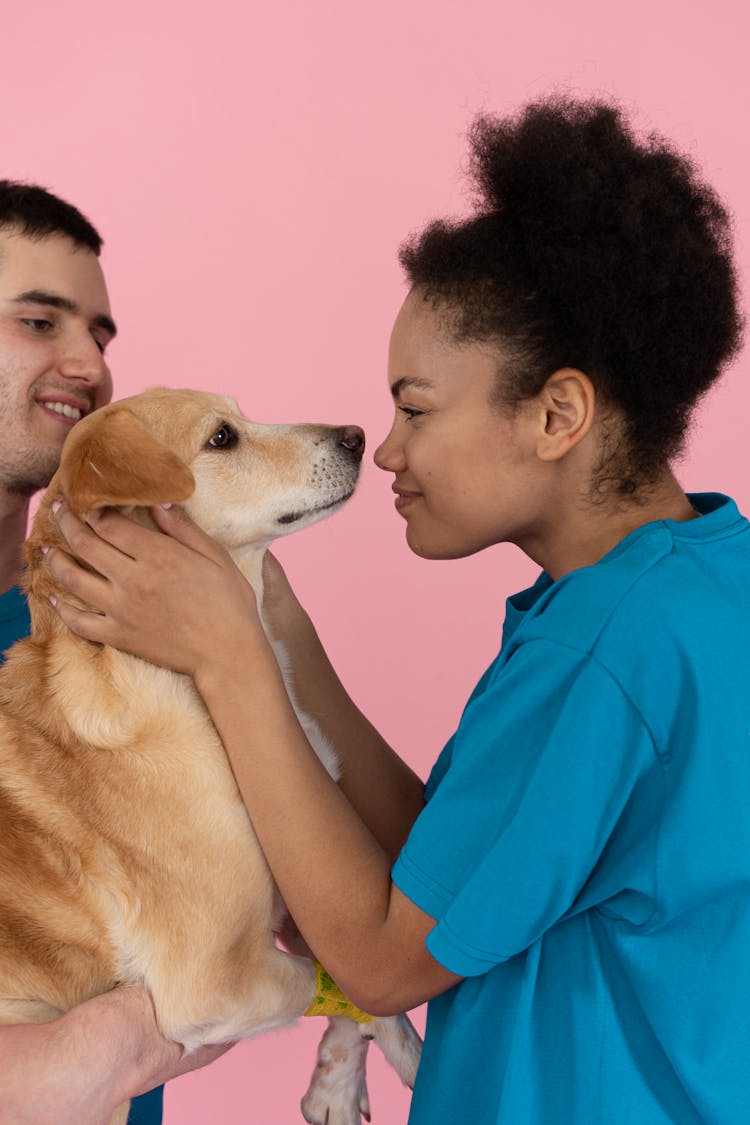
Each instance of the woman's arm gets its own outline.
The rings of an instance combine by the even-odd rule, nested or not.
[[[423,807],[424,783],[391,748],[350,698],[331,664],[310,618],[298,601],[279,562],[268,553],[264,565],[263,618],[274,639],[282,643],[288,656],[295,694],[302,710],[314,718],[335,749],[342,768],[340,786],[349,801],[390,858],[395,859],[404,843],[410,827]]]
[[[222,739],[258,838],[286,903],[305,940],[345,992],[360,1007],[375,1014],[387,1014],[411,1008],[457,982],[427,953],[424,942],[435,922],[401,894],[390,881],[391,860],[311,750],[292,709],[270,647],[265,655],[257,652],[247,661],[247,637],[242,637],[243,664],[238,653],[227,652],[226,663],[214,662],[196,670],[196,682]]]
[[[292,709],[276,660],[261,626],[252,590],[224,551],[179,512],[155,511],[155,519],[169,535],[159,535],[110,513],[94,521],[95,532],[62,509],[58,522],[75,554],[99,573],[85,572],[61,551],[49,551],[48,565],[65,586],[98,613],[85,613],[59,601],[58,612],[75,632],[193,676],[221,736],[260,843],[290,911],[311,949],[357,1005],[378,1015],[405,1010],[447,989],[459,979],[439,965],[426,950],[425,938],[435,922],[399,892],[390,881],[391,859],[312,751]],[[389,779],[375,800],[383,810],[389,797],[399,802],[393,771],[380,773]],[[409,813],[387,832],[391,839],[405,832],[416,814],[410,802]]]

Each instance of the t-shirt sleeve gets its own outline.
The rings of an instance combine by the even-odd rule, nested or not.
[[[642,717],[610,674],[590,656],[541,639],[520,646],[473,697],[450,744],[449,762],[427,794],[428,800],[394,866],[392,878],[401,891],[437,921],[427,940],[428,949],[446,968],[462,976],[478,975],[527,948],[571,909],[588,881],[636,786],[656,762],[653,741]]]

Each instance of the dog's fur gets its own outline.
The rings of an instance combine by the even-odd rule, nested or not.
[[[178,502],[199,525],[226,547],[262,599],[261,566],[264,550],[276,537],[312,523],[342,505],[355,488],[361,456],[356,430],[322,426],[264,426],[245,420],[233,400],[198,392],[158,389],[108,406],[77,423],[66,442],[60,468],[41,502],[26,549],[32,636],[12,646],[0,682],[0,1023],[41,1022],[123,981],[141,982],[151,992],[161,1030],[188,1049],[248,1037],[290,1022],[306,1010],[315,993],[312,961],[277,948],[278,898],[219,739],[191,680],[114,649],[86,642],[69,632],[48,602],[50,594],[61,594],[42,558],[42,545],[63,545],[49,508],[61,496],[77,514],[112,505],[139,522],[150,523],[147,505]],[[414,1082],[419,1040],[403,1016],[359,1026],[343,1020],[331,1021],[302,1111],[309,1122],[350,1125],[368,1113],[364,1073],[365,1035],[374,1035],[405,1081]],[[334,777],[336,758],[313,722],[301,716],[307,736]]]

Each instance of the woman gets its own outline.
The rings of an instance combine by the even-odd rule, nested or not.
[[[294,719],[250,591],[224,554],[174,509],[155,513],[162,537],[107,513],[86,531],[63,509],[60,526],[97,575],[73,569],[61,552],[49,552],[50,566],[99,616],[57,606],[71,628],[192,675],[216,723],[268,861],[295,920],[313,950],[358,1007],[382,1015],[430,1001],[425,1047],[410,1118],[413,1123],[500,1122],[516,1125],[733,1122],[750,1120],[744,1062],[750,1041],[750,785],[748,660],[750,527],[727,497],[685,495],[672,471],[693,408],[739,345],[740,327],[726,213],[689,163],[661,140],[638,141],[616,108],[551,99],[527,107],[516,119],[479,119],[471,136],[478,207],[466,222],[433,224],[401,250],[410,290],[393,328],[388,367],[396,419],[374,459],[390,474],[411,549],[427,558],[455,558],[511,541],[544,569],[535,587],[508,600],[502,651],[476,686],[457,731],[438,759],[425,789],[349,701],[277,564],[269,562],[267,588],[271,623],[292,653],[304,707],[320,716],[345,765],[341,788],[329,781]]]

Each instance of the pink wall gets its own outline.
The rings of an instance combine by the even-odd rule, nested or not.
[[[257,420],[359,422],[367,429],[371,450],[390,422],[384,357],[389,327],[404,290],[394,252],[401,238],[431,217],[466,208],[460,171],[467,123],[478,109],[504,111],[552,88],[615,94],[642,124],[664,132],[696,155],[735,212],[740,262],[747,266],[749,215],[745,110],[748,94],[744,5],[723,0],[706,7],[668,0],[633,0],[628,5],[576,0],[505,5],[497,0],[323,0],[317,3],[168,0],[111,5],[96,0],[38,1],[4,11],[0,36],[0,174],[42,182],[82,206],[106,236],[104,263],[121,335],[111,352],[118,396],[161,382],[231,392]],[[463,700],[496,647],[504,597],[533,577],[533,568],[510,546],[456,563],[430,564],[409,555],[385,478],[369,462],[358,497],[340,517],[285,544],[279,551],[357,701],[416,768],[425,773],[456,720]],[[319,1020],[238,1048],[210,1069],[174,1083],[167,1094],[168,1123],[291,1125],[311,1067]],[[744,429],[750,406],[744,358],[704,408],[682,476],[686,487],[729,491],[750,512]],[[383,1125],[406,1122],[408,1099],[378,1059],[369,1079],[375,1120]]]

